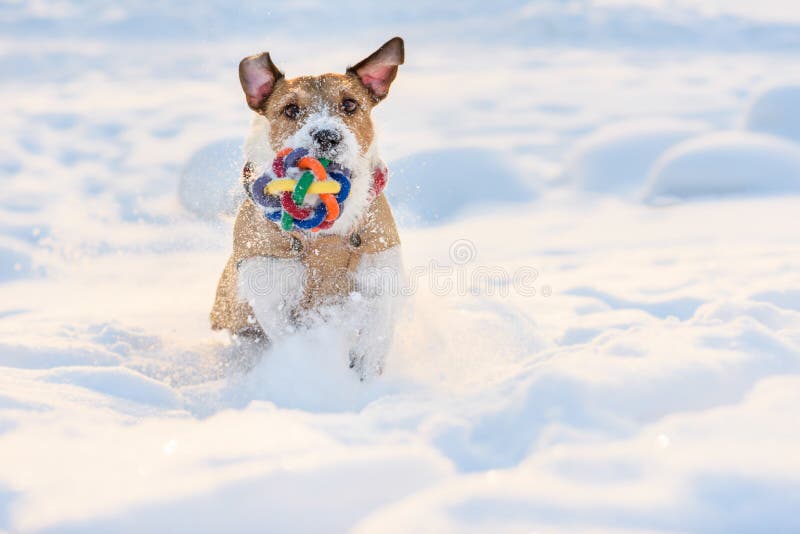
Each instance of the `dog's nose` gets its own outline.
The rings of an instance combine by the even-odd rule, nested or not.
[[[336,147],[341,142],[342,138],[341,134],[335,130],[327,129],[321,129],[312,133],[312,137],[317,145],[321,150],[326,151]]]

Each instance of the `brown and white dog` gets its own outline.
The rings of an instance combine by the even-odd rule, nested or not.
[[[245,185],[269,169],[277,152],[285,147],[306,147],[314,157],[325,157],[351,170],[351,190],[338,219],[330,228],[316,233],[294,230],[287,232],[266,218],[249,197],[241,205],[234,227],[233,252],[221,276],[210,320],[214,329],[227,329],[234,335],[276,342],[314,313],[331,305],[346,309],[351,329],[350,363],[363,377],[380,372],[393,334],[393,305],[389,284],[395,284],[400,271],[399,239],[390,208],[381,191],[387,173],[376,148],[371,109],[386,97],[404,57],[404,41],[396,36],[343,74],[327,74],[286,79],[266,52],[242,59],[238,72],[248,105],[255,113],[245,147]]]

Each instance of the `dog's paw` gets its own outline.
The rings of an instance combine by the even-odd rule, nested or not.
[[[293,331],[295,327],[293,314],[300,302],[304,291],[305,269],[302,263],[296,260],[268,257],[253,257],[241,262],[238,268],[238,283],[239,297],[249,304],[261,329],[273,340]]]

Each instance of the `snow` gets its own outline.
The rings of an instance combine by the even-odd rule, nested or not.
[[[0,246],[0,256],[3,260],[0,264],[0,281],[12,280],[18,278],[29,276],[31,272],[31,258],[24,245],[11,242],[9,246]]]
[[[796,425],[799,381],[794,377],[764,379],[743,401],[679,417],[666,417],[661,423],[646,425],[640,434],[610,444],[593,442],[556,446],[510,471],[490,471],[441,485],[371,515],[355,532],[404,532],[429,529],[437,531],[468,532],[545,530],[549,532],[758,532],[764,529],[786,532],[796,531],[800,525],[795,510],[800,503],[784,470],[798,468],[792,449],[798,445],[796,434],[763,413],[775,413]],[[605,528],[610,524],[624,524],[630,528]],[[744,435],[742,427],[753,431]]]
[[[17,2],[0,7],[0,114],[0,412],[0,532],[410,532],[798,532],[800,461],[800,292],[797,287],[798,144],[787,132],[796,103],[761,92],[763,86],[791,88],[800,26],[784,13],[788,3],[606,1],[403,4],[334,3],[316,6],[327,31],[298,40],[295,23],[308,6],[213,2],[189,9],[153,2]],[[236,65],[242,56],[267,48],[289,76],[345,68],[396,33],[408,38],[406,60],[388,98],[375,109],[382,155],[395,173],[387,188],[400,219],[404,261],[413,284],[397,321],[397,336],[382,377],[362,383],[346,366],[346,333],[333,322],[292,334],[266,356],[208,329],[214,287],[231,247],[229,211],[239,180],[238,154],[251,117],[237,84]],[[779,118],[762,110],[761,100],[784,111]],[[692,201],[656,205],[664,196]]]
[[[640,188],[646,177],[653,163],[665,150],[678,142],[694,136],[706,130],[708,126],[702,123],[666,118],[623,122],[601,127],[596,131],[577,141],[567,159],[564,178],[582,189],[595,192],[629,192]]]
[[[191,157],[182,171],[178,184],[178,196],[182,205],[191,212],[202,218],[213,219],[221,215],[235,215],[244,196],[241,180],[243,161],[241,139],[234,138],[217,141],[201,148]]]
[[[613,5],[617,6],[632,5],[667,7],[671,9],[682,8],[690,8],[703,15],[732,15],[759,20],[778,22],[784,22],[789,21],[796,22],[800,21],[800,15],[793,0],[765,0],[756,4],[748,0],[706,0],[699,2],[692,0],[673,0],[669,3],[662,0],[594,0],[594,5]]]
[[[685,141],[665,152],[653,165],[643,194],[651,201],[658,201],[674,198],[685,198],[739,194],[757,194],[791,192],[800,192],[800,146],[772,136],[740,132],[719,132]]]
[[[402,222],[410,224],[429,224],[450,220],[472,209],[481,209],[498,204],[524,202],[536,197],[533,188],[525,184],[518,167],[513,162],[513,155],[477,147],[465,147],[424,151],[390,162],[392,188],[387,191],[387,196]],[[458,180],[447,180],[447,176],[455,176]]]
[[[800,142],[800,85],[781,85],[764,90],[755,96],[747,109],[745,119],[745,128],[752,131],[765,133],[783,137],[796,142]]]

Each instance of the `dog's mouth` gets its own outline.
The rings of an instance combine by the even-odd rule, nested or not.
[[[343,164],[345,157],[345,151],[344,147],[336,145],[338,146],[326,146],[322,147],[318,146],[311,146],[309,151],[311,156],[320,159],[325,159],[333,163]]]
[[[335,161],[341,157],[343,153],[343,146],[337,141],[336,143],[330,142],[316,142],[311,148],[310,153],[318,158],[325,158],[332,161]]]

